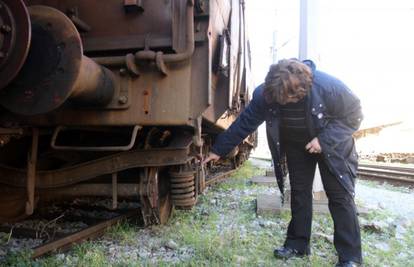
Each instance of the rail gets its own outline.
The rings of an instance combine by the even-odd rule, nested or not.
[[[134,210],[111,219],[102,222],[82,230],[64,237],[39,246],[33,249],[32,258],[37,258],[51,252],[59,250],[64,250],[69,248],[76,244],[83,242],[91,238],[95,238],[104,234],[107,229],[123,220],[127,219],[140,213],[136,210]]]
[[[234,169],[220,173],[211,177],[206,181],[206,185],[209,186],[215,184],[228,177],[238,170],[240,168],[235,168],[237,169]]]
[[[401,185],[407,185],[414,188],[414,168],[406,167],[394,166],[374,164],[360,164],[358,168],[358,176],[363,179],[376,180],[384,181],[388,182],[392,184]]]
[[[30,258],[35,259],[51,253],[58,252],[67,251],[75,245],[101,236],[112,226],[123,220],[141,216],[140,208],[134,208],[134,209],[114,211],[116,215],[104,220],[96,218],[92,215],[92,217],[85,216],[81,217],[68,214],[60,214],[57,218],[55,213],[49,214],[47,215],[35,214],[34,221],[38,216],[38,219],[45,219],[52,223],[61,220],[71,222],[86,222],[88,226],[78,231],[67,234],[61,230],[53,232],[53,235],[47,232],[48,230],[42,229],[39,235],[39,229],[34,229],[23,226],[16,227],[12,225],[8,226],[0,226],[0,232],[12,233],[15,238],[23,238],[44,239],[43,235],[47,235],[47,242],[31,249],[32,253]],[[206,185],[210,186],[219,182],[230,176],[240,168],[231,169],[225,168],[211,175],[206,182]],[[94,210],[111,211],[106,208],[99,208],[91,206],[74,206],[76,210],[84,210],[85,208]]]

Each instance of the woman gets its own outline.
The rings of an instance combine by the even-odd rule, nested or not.
[[[312,187],[316,165],[318,164],[321,174],[323,184],[329,200],[329,209],[334,222],[334,243],[339,259],[336,266],[357,266],[362,263],[360,232],[354,200],[354,183],[357,167],[357,156],[352,135],[359,127],[362,120],[360,101],[341,81],[325,73],[318,71],[312,61],[282,60],[271,66],[264,83],[254,91],[252,100],[249,105],[226,131],[219,135],[208,157],[204,160],[204,164],[212,160],[217,160],[227,154],[240,143],[264,121],[266,122],[267,137],[274,164],[277,181],[283,195],[286,164],[288,169],[291,188],[291,211],[292,217],[288,227],[286,240],[282,247],[274,250],[275,257],[286,259],[293,257],[309,255],[310,251],[309,245],[311,232],[312,212]]]

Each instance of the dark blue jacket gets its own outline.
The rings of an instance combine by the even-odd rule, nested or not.
[[[323,157],[330,170],[350,194],[354,196],[354,179],[357,173],[358,158],[355,148],[354,140],[352,135],[359,127],[363,117],[359,99],[350,91],[346,85],[336,78],[315,69],[315,65],[310,61],[304,61],[307,65],[311,67],[313,72],[313,83],[309,94],[305,97],[306,105],[306,120],[307,128],[311,137],[318,137],[322,150]],[[279,128],[279,119],[280,115],[279,104],[267,104],[263,96],[264,84],[255,89],[251,102],[232,125],[223,133],[218,136],[214,145],[211,150],[220,156],[225,156],[236,146],[242,142],[248,135],[255,131],[262,122],[266,121],[266,129],[268,142],[274,164],[277,181],[282,193],[284,192],[284,181],[287,173],[285,153],[280,139]]]

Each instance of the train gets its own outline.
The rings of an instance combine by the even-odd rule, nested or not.
[[[59,201],[81,197],[107,197],[112,199],[112,208],[116,210],[120,199],[137,199],[145,224],[161,224],[167,222],[174,208],[185,209],[193,207],[208,181],[219,168],[236,168],[247,159],[251,150],[256,144],[256,134],[249,136],[220,163],[210,163],[205,166],[199,160],[207,155],[217,135],[226,130],[249,103],[249,94],[253,89],[250,67],[251,57],[246,28],[244,0],[32,0],[0,0],[0,222],[17,221],[32,215],[36,209]]]

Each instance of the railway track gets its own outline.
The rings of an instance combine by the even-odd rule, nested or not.
[[[373,164],[368,164],[364,163],[359,165],[358,170],[358,176],[363,179],[382,181],[395,185],[401,186],[401,185],[405,186],[414,187],[414,168],[410,167],[391,166],[387,165]]]
[[[21,222],[0,225],[0,231],[4,236],[8,236],[5,246],[0,248],[6,254],[14,251],[25,250],[30,250],[32,259],[33,259],[58,251],[65,251],[77,244],[102,236],[110,227],[119,223],[125,220],[132,219],[141,215],[138,202],[130,205],[130,208],[125,208],[114,210],[100,206],[84,205],[79,206],[74,203],[69,204],[65,203],[64,204],[35,214],[31,217]]]
[[[103,235],[107,229],[116,224],[122,221],[138,215],[140,210],[133,210],[122,214],[121,214],[111,219],[108,219],[96,224],[74,233],[58,239],[39,246],[33,249],[32,258],[37,258],[47,254],[54,251],[62,251],[68,249],[74,245],[81,243],[89,239],[96,238]]]
[[[211,179],[206,180],[206,185],[209,186],[213,185],[220,182],[221,181],[232,175],[232,174],[238,170],[239,169],[233,169],[231,170],[225,171],[215,175],[210,178]]]
[[[74,209],[78,209],[76,214],[71,214],[67,213],[63,215],[58,212],[48,212],[41,214],[35,214],[32,220],[39,220],[38,224],[43,226],[33,228],[25,226],[24,222],[20,224],[0,225],[0,232],[18,238],[40,240],[38,243],[34,242],[35,245],[30,248],[32,252],[31,256],[33,259],[58,251],[66,251],[75,245],[101,236],[112,226],[124,220],[127,220],[141,215],[139,208],[116,210],[112,210],[108,208],[79,206]],[[363,179],[386,181],[391,184],[414,187],[414,168],[391,166],[375,164],[360,164],[358,170],[358,176]],[[219,182],[233,174],[238,169],[226,170],[211,175],[206,181],[206,185],[210,186]],[[69,223],[68,228],[79,222],[83,222],[83,228],[72,231],[56,225],[60,224]],[[105,219],[94,217],[97,212],[110,213]],[[48,222],[40,224],[40,220],[45,220]],[[84,215],[89,211],[93,213],[90,215]],[[47,227],[53,225],[55,227]],[[88,210],[82,211],[84,209]]]
[[[67,251],[73,246],[82,242],[100,237],[112,226],[117,224],[122,221],[135,218],[138,222],[141,215],[139,203],[133,203],[134,208],[113,210],[109,207],[82,205],[63,203],[64,204],[35,214],[22,222],[10,224],[0,224],[0,231],[7,240],[13,239],[20,243],[24,243],[26,239],[27,245],[17,248],[18,249],[30,249],[32,259],[34,259],[55,252]],[[238,169],[222,170],[216,173],[210,175],[206,181],[207,186],[213,185],[232,175]],[[0,247],[0,250],[6,251],[5,247]],[[143,227],[145,224],[139,225],[138,223],[137,227]],[[106,218],[98,218],[102,216]]]

